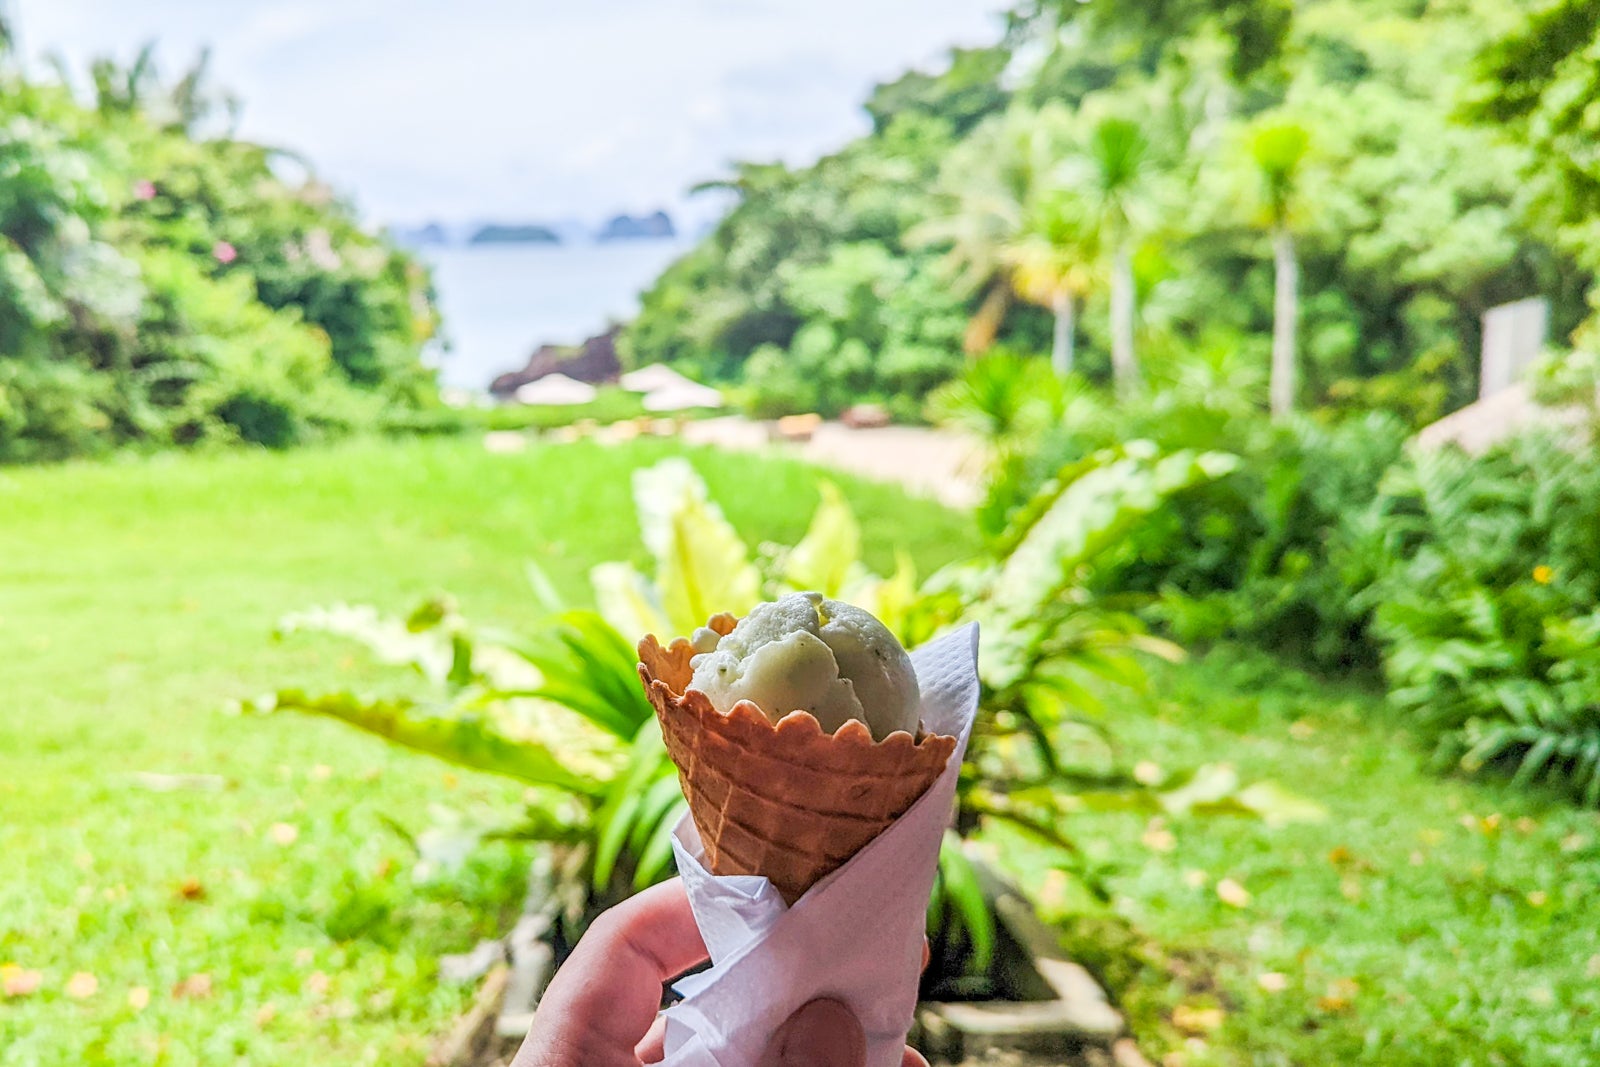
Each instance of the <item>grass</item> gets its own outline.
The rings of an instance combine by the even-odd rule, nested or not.
[[[1246,782],[1271,778],[1324,805],[1326,821],[1274,828],[1229,818],[1157,821],[1130,815],[1083,814],[1070,830],[1107,874],[1114,914],[1068,919],[1070,945],[1119,991],[1149,1055],[1170,1065],[1412,1064],[1551,1065],[1600,1062],[1600,936],[1592,919],[1600,902],[1600,818],[1551,796],[1512,789],[1507,782],[1472,783],[1428,773],[1420,747],[1372,693],[1307,677],[1256,653],[1227,648],[1158,673],[1148,707],[1134,702],[1108,726],[1127,762],[1148,758],[1169,771],[1219,760],[1232,761]],[[1067,887],[1032,854],[1003,843],[1042,900],[1068,911]],[[1217,886],[1231,877],[1249,896],[1226,904]]]
[[[222,703],[293,681],[314,689],[370,684],[382,674],[344,643],[267,639],[283,612],[340,599],[402,611],[422,596],[450,589],[475,621],[517,624],[528,616],[520,563],[536,557],[570,596],[584,598],[590,563],[639,555],[627,471],[674,450],[668,442],[542,447],[494,456],[467,439],[441,439],[298,452],[154,458],[0,473],[0,638],[8,652],[0,720],[0,984],[40,984],[31,994],[0,998],[0,1061],[8,1067],[78,1064],[414,1064],[470,993],[435,981],[436,958],[501,930],[520,895],[525,855],[489,848],[459,875],[419,881],[408,848],[385,819],[417,830],[435,821],[435,810],[499,810],[517,799],[516,785],[447,768],[318,719],[225,717]],[[1600,819],[1543,794],[1428,774],[1417,744],[1370,691],[1309,678],[1256,654],[1227,648],[1157,672],[1150,699],[1125,699],[1108,726],[1124,763],[1148,759],[1167,772],[1227,759],[1247,782],[1271,778],[1324,805],[1327,820],[1276,828],[1235,819],[1152,820],[1127,814],[1083,813],[1069,827],[1113,894],[1110,910],[1086,913],[1043,854],[990,834],[1047,911],[1063,915],[1072,950],[1108,978],[1151,1056],[1172,1066],[1413,1063],[1549,1065],[1600,1061],[1600,936],[1590,918],[1600,903]],[[695,462],[748,539],[793,542],[811,514],[815,472],[795,464],[696,451]],[[971,550],[970,525],[933,505],[839,478],[864,522],[870,563],[885,571],[898,541],[927,568]],[[174,782],[144,774],[216,776]]]
[[[239,452],[0,472],[0,640],[7,651],[0,719],[0,983],[39,986],[33,993],[0,998],[0,1059],[5,1065],[420,1064],[433,1037],[471,993],[435,981],[436,958],[500,931],[520,899],[525,857],[507,848],[486,850],[463,874],[418,882],[409,850],[385,819],[419,830],[434,821],[433,809],[500,809],[520,794],[515,784],[448,769],[329,722],[296,717],[230,718],[222,704],[293,681],[314,689],[364,685],[382,676],[345,643],[268,639],[283,612],[340,599],[402,612],[422,596],[449,589],[477,622],[519,624],[529,616],[521,563],[536,557],[569,595],[587,600],[586,569],[603,558],[640,558],[628,471],[674,450],[671,444],[536,446],[516,455],[490,455],[474,440],[437,439],[266,455]],[[734,522],[750,541],[798,539],[816,502],[813,469],[751,456],[689,453]],[[869,562],[888,571],[897,542],[929,568],[971,550],[969,522],[897,492],[838,477],[862,521]],[[216,776],[174,781],[144,775]]]

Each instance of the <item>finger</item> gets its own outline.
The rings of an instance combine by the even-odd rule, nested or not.
[[[635,1054],[642,1064],[656,1064],[664,1058],[664,1040],[666,1021],[664,1017],[658,1014],[650,1029],[636,1047]]]
[[[603,913],[592,923],[541,999],[527,1040],[516,1061],[519,1066],[555,1062],[563,1050],[582,1049],[596,1053],[592,1062],[629,1062],[658,1015],[662,983],[709,958],[680,881],[674,880],[647,890]]]
[[[776,1032],[759,1063],[759,1067],[866,1067],[866,1041],[862,1026],[848,1007],[838,1001],[822,999],[809,1002],[794,1013]]]
[[[928,1061],[917,1051],[908,1046],[904,1052],[901,1067],[929,1067]]]

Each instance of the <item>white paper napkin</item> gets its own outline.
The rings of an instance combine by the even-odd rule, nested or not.
[[[977,625],[966,626],[911,653],[922,696],[922,722],[930,732],[956,735],[957,746],[942,775],[902,817],[788,908],[768,880],[755,876],[714,876],[705,869],[702,843],[687,814],[675,829],[673,844],[680,874],[714,966],[676,984],[684,999],[666,1011],[665,1064],[671,1067],[753,1067],[780,1025],[801,1005],[822,996],[844,1002],[862,1022],[867,1038],[867,1067],[898,1067],[915,1008],[924,939],[925,915],[943,833],[950,821],[957,779],[978,704]]]

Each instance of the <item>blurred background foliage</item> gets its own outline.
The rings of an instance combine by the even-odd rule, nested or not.
[[[1119,288],[1128,288],[1140,361],[1155,375],[1199,348],[1226,348],[1235,363],[1265,365],[1273,317],[1273,234],[1291,233],[1301,282],[1299,404],[1332,415],[1380,408],[1419,426],[1474,397],[1482,312],[1535,291],[1551,297],[1553,336],[1564,337],[1586,316],[1595,242],[1584,239],[1600,205],[1564,137],[1583,134],[1582,106],[1598,92],[1579,56],[1587,37],[1561,36],[1571,58],[1562,66],[1541,43],[1569,25],[1498,3],[1328,0],[1318,3],[1025,4],[1013,13],[1006,39],[990,48],[957,52],[943,74],[912,73],[878,88],[866,103],[874,130],[810,167],[743,164],[722,185],[738,202],[711,237],[659,279],[624,338],[633,362],[675,361],[715,378],[746,380],[755,410],[839,409],[855,398],[878,398],[902,412],[991,341],[1036,352],[1050,348],[1053,297],[1068,292],[1077,308],[1077,367],[1099,379],[1112,365]],[[1058,270],[1041,270],[1040,248],[1055,250]],[[1581,10],[1563,17],[1593,33]]]
[[[97,61],[86,89],[75,95],[63,70],[58,84],[29,80],[0,56],[0,292],[0,461],[43,460],[131,445],[150,447],[233,440],[279,448],[325,435],[405,423],[438,401],[419,354],[437,325],[428,278],[422,266],[362,228],[351,211],[293,153],[234,139],[229,132],[230,100],[208,84],[206,57],[177,79],[164,78],[147,47],[129,67]]]
[[[1473,398],[1483,311],[1533,292],[1550,298],[1552,335],[1563,340],[1587,317],[1600,182],[1584,168],[1585,107],[1600,91],[1582,60],[1595,13],[1575,2],[1531,13],[1491,1],[1329,0],[1302,6],[1266,0],[1236,5],[1171,1],[1128,11],[1070,2],[1019,4],[994,46],[957,50],[942,73],[913,72],[876,88],[865,103],[872,131],[808,167],[746,162],[714,183],[736,202],[712,234],[660,276],[620,343],[630,363],[673,362],[699,377],[735,384],[750,413],[767,416],[878,401],[904,421],[925,418],[924,397],[992,346],[1043,353],[1092,380],[1171,380],[1198,353],[1221,353],[1236,382],[1267,366],[1275,323],[1292,323],[1276,409],[1303,408],[1327,419],[1379,409],[1418,427]],[[360,428],[451,429],[465,419],[441,411],[420,353],[438,327],[425,268],[369,231],[294,153],[233,138],[237,101],[209,83],[206,56],[176,78],[164,77],[148,47],[125,67],[103,59],[87,75],[27,76],[7,62],[0,99],[0,154],[11,177],[1,193],[0,457],[37,460],[131,443],[162,445],[231,438],[274,446]]]

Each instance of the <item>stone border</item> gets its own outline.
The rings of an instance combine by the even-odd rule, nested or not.
[[[1021,892],[981,864],[977,866],[984,893],[1004,931],[1025,954],[1042,985],[1054,994],[1053,999],[1018,1001],[924,1002],[918,1006],[916,1030],[922,1051],[930,1058],[953,1062],[1005,1052],[1048,1055],[1051,1063],[1115,1067],[1151,1067],[1127,1031],[1125,1020],[1089,971],[1067,957],[1060,946],[1060,936],[1041,920]]]

